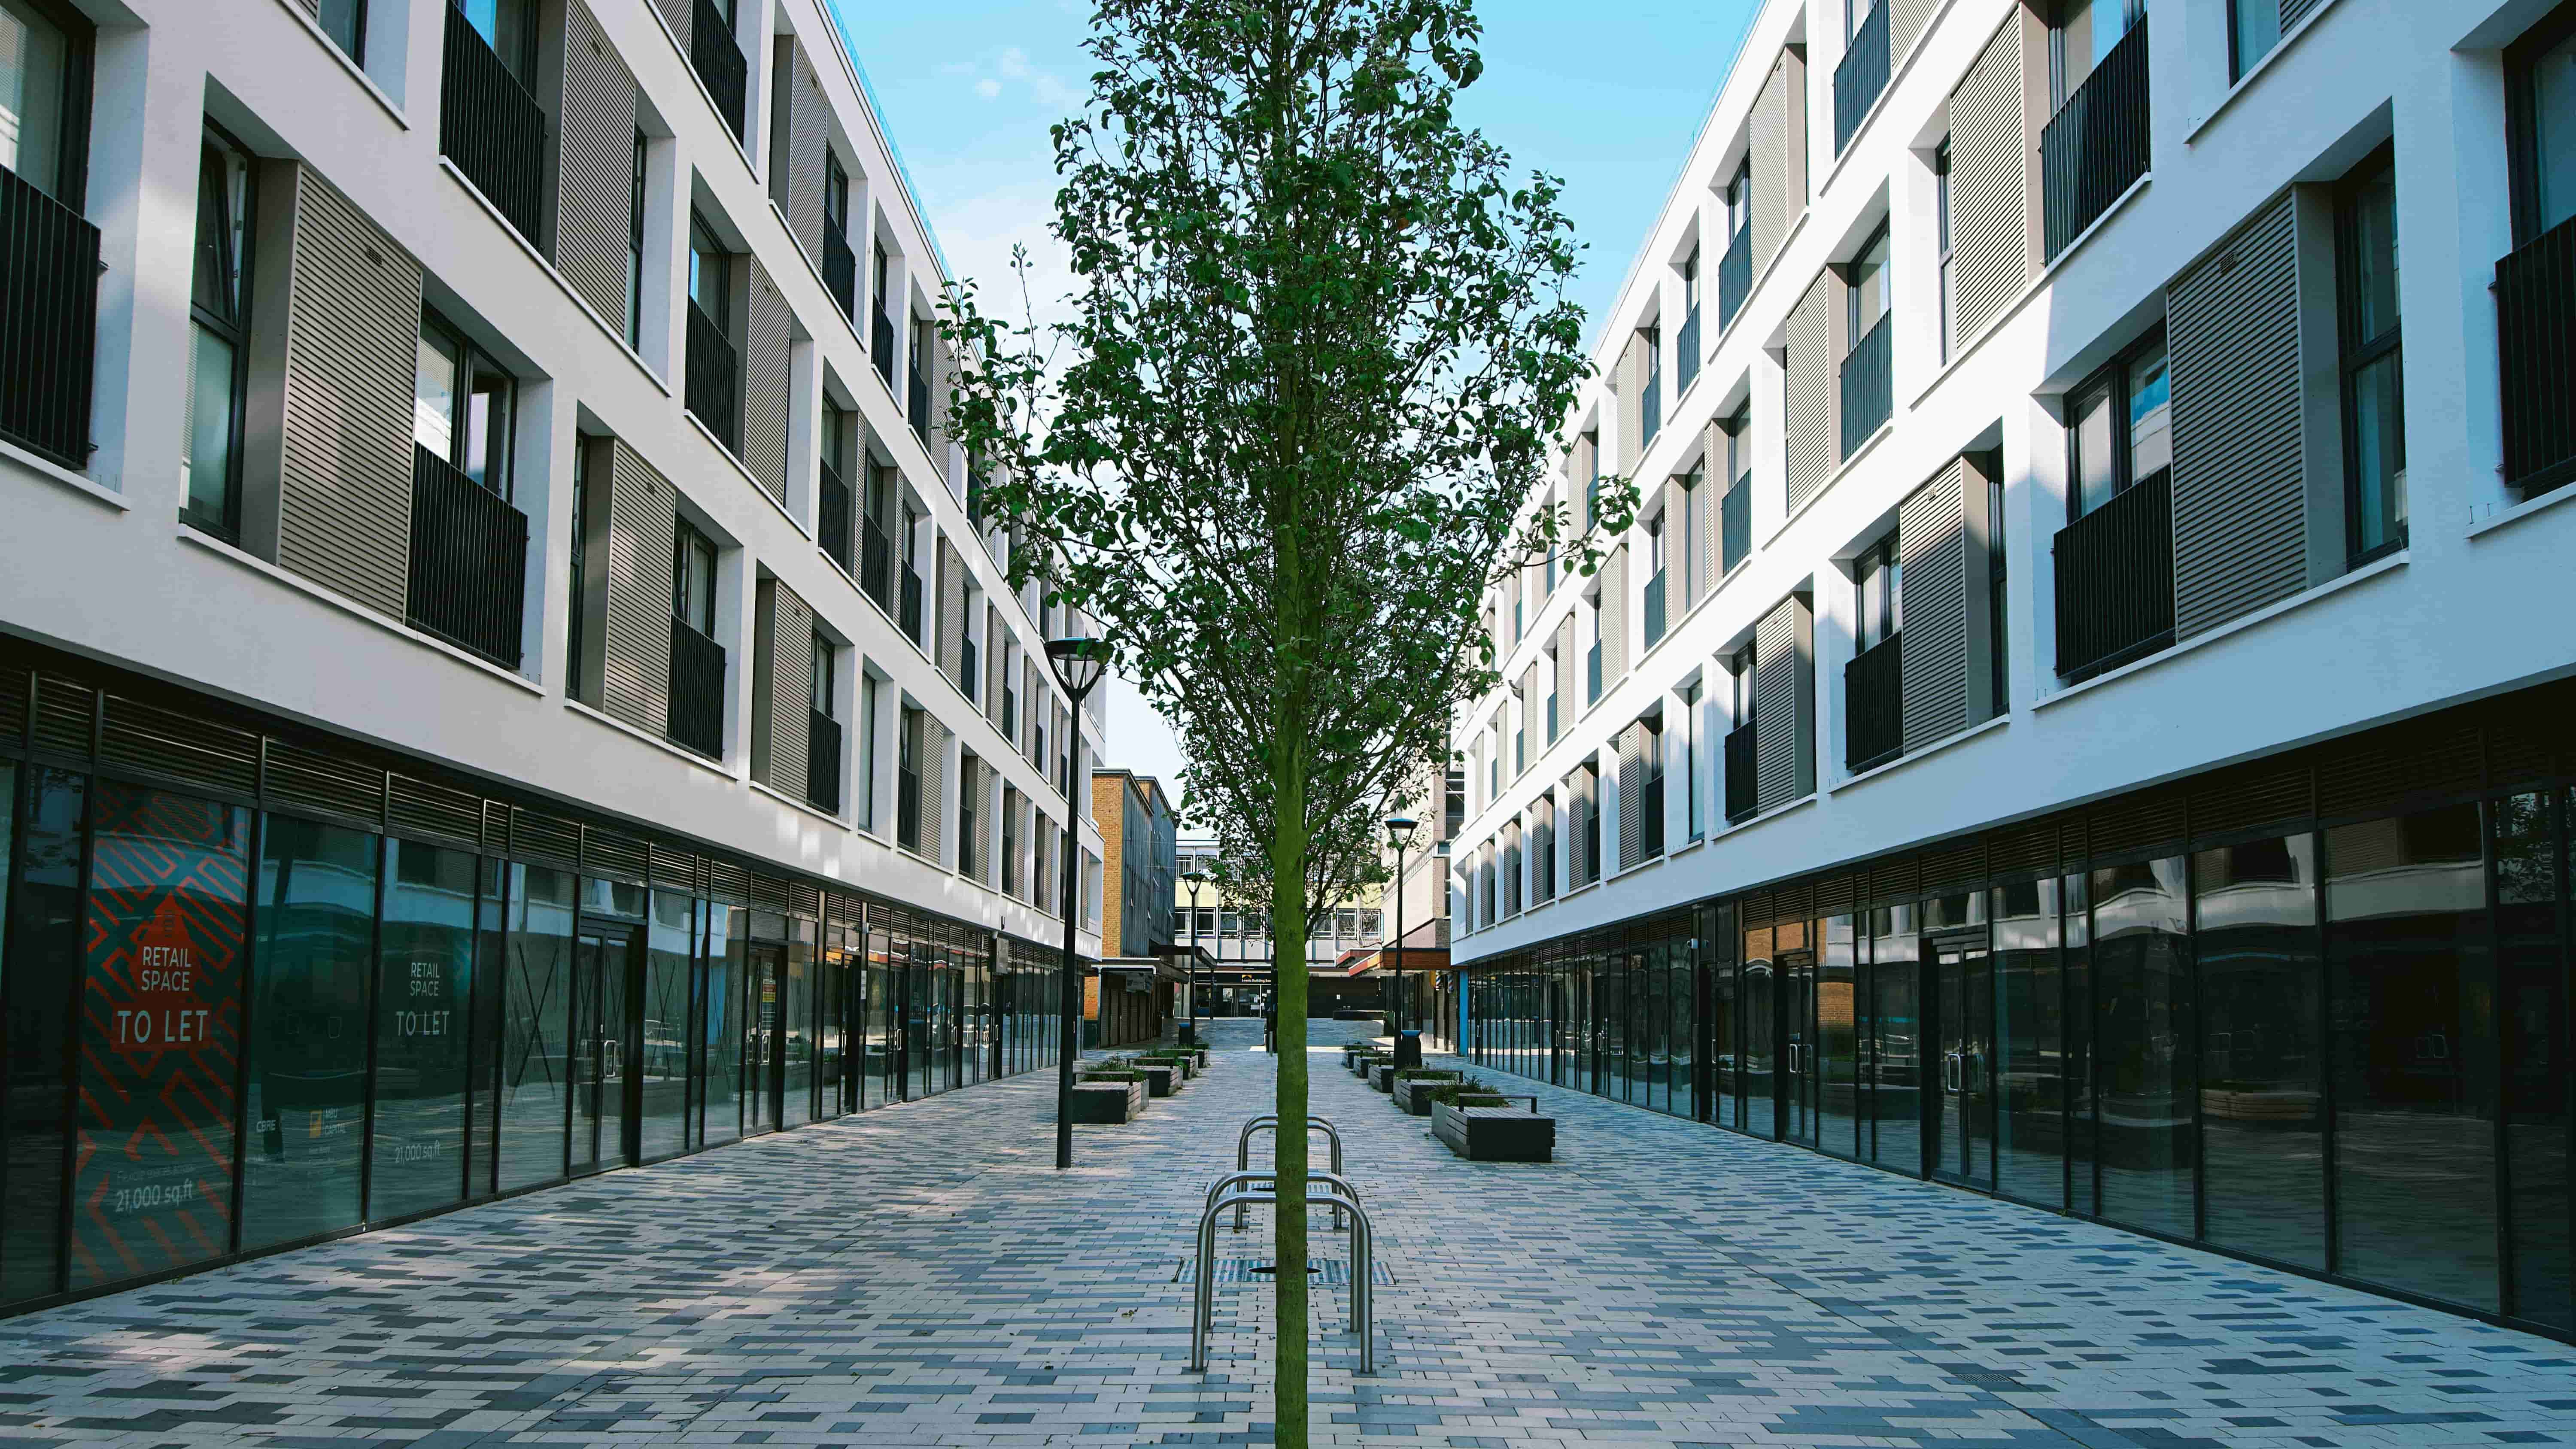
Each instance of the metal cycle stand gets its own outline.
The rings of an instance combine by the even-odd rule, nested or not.
[[[1345,1171],[1342,1141],[1337,1129],[1328,1120],[1310,1115],[1307,1120],[1309,1137],[1320,1128],[1328,1137],[1331,1175],[1338,1179]],[[1240,1175],[1249,1168],[1249,1143],[1252,1135],[1266,1128],[1276,1132],[1277,1114],[1261,1114],[1249,1119],[1239,1134],[1238,1145],[1237,1171]],[[1237,1207],[1233,1231],[1242,1232],[1246,1226],[1245,1208]],[[1341,1210],[1336,1206],[1332,1219],[1334,1232],[1343,1231],[1344,1222]]]
[[[1228,1207],[1242,1208],[1253,1203],[1275,1203],[1277,1194],[1245,1191],[1212,1197],[1199,1222],[1190,1370],[1204,1373],[1207,1367],[1207,1342],[1213,1319],[1213,1264],[1216,1221]],[[1351,1331],[1360,1335],[1360,1375],[1374,1373],[1373,1294],[1373,1260],[1371,1222],[1365,1210],[1352,1200],[1346,1202],[1352,1218],[1351,1257]],[[1342,1206],[1346,1201],[1337,1192],[1307,1196],[1306,1206]],[[1338,1185],[1347,1193],[1347,1183]]]

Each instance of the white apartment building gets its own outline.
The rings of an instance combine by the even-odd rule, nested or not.
[[[1645,507],[1593,577],[1542,565],[1491,601],[1504,685],[1457,722],[1471,801],[1451,859],[1467,1048],[1482,1061],[1714,1124],[2561,1335],[2570,1331],[2567,843],[2576,616],[2565,598],[2576,498],[2576,5],[2515,0],[1771,0],[1761,9],[1603,330],[1550,496],[1582,513],[1593,477],[1632,476]]]
[[[851,51],[823,0],[0,0],[0,806],[8,1068],[0,1311],[19,1309],[1051,1063],[1067,825],[1079,834],[1079,953],[1096,958],[1099,834],[1072,784],[1100,757],[1101,713],[1069,709],[1043,645],[1088,627],[1006,582],[1013,533],[943,424],[952,358],[933,320],[950,281]]]

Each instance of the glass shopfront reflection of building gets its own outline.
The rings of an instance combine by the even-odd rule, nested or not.
[[[375,924],[380,838],[354,829],[272,814],[265,817],[256,903],[257,935],[250,984],[247,1065],[249,1133],[245,1161],[241,1247],[255,1248],[354,1227],[361,1219],[365,1137],[370,983],[375,973]]]
[[[464,1193],[470,1058],[469,1035],[478,903],[485,885],[482,859],[472,852],[389,839],[386,854],[375,998],[376,1061],[366,1216],[372,1220],[402,1216],[455,1203]]]

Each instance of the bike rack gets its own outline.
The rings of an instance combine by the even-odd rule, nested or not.
[[[1307,1195],[1306,1206],[1347,1207],[1352,1219],[1350,1331],[1360,1334],[1360,1375],[1374,1373],[1372,1229],[1369,1217],[1354,1197],[1344,1198],[1350,1187],[1334,1178],[1339,1191]],[[1207,1340],[1212,1327],[1215,1223],[1228,1206],[1240,1211],[1251,1203],[1276,1203],[1276,1192],[1243,1191],[1217,1196],[1224,1183],[1215,1188],[1199,1222],[1190,1370],[1204,1372],[1207,1368]]]
[[[1276,1189],[1276,1168],[1268,1170],[1257,1169],[1238,1172],[1218,1180],[1211,1185],[1206,1195],[1206,1201],[1212,1203],[1220,1196],[1244,1183],[1266,1184],[1275,1195]],[[1352,1207],[1358,1207],[1359,1198],[1353,1185],[1336,1173],[1312,1170],[1307,1175],[1310,1184],[1323,1184],[1322,1197],[1343,1199]],[[1334,1202],[1335,1216],[1340,1217],[1340,1202]],[[1310,1186],[1310,1197],[1317,1196]]]
[[[1331,1174],[1337,1179],[1345,1172],[1342,1140],[1338,1131],[1328,1120],[1310,1115],[1307,1120],[1307,1132],[1310,1137],[1319,1129],[1328,1137]],[[1249,1168],[1249,1141],[1256,1132],[1267,1129],[1276,1134],[1277,1113],[1258,1115],[1248,1120],[1239,1134],[1237,1168],[1238,1175]],[[1237,1207],[1233,1231],[1243,1232],[1246,1225],[1245,1209]],[[1338,1232],[1344,1227],[1341,1211],[1336,1207],[1333,1216],[1333,1229]]]

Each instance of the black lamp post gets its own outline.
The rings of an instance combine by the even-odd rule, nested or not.
[[[1204,872],[1192,871],[1184,874],[1182,878],[1188,885],[1190,904],[1189,969],[1189,1044],[1193,1046],[1201,1044],[1199,1025],[1200,1014],[1196,978],[1198,946],[1198,910],[1201,891],[1206,879]]]
[[[1060,992],[1060,1052],[1057,1098],[1056,1167],[1060,1170],[1071,1167],[1072,1142],[1070,1100],[1079,1048],[1080,983],[1076,957],[1077,897],[1079,857],[1075,825],[1074,771],[1069,771],[1065,783],[1067,809],[1060,860],[1064,878],[1061,896],[1064,923]],[[1045,646],[1050,665],[1069,697],[1070,761],[1078,767],[1081,755],[1079,720],[1085,697],[1099,681],[1110,653],[1104,641],[1084,638],[1051,639]]]
[[[1396,993],[1396,1009],[1391,1034],[1401,1043],[1406,1003],[1401,970],[1404,932],[1404,857],[1406,848],[1417,827],[1417,822],[1409,817],[1397,816],[1384,821],[1389,842],[1396,851],[1397,869],[1395,874],[1396,900],[1394,950],[1390,970]]]

